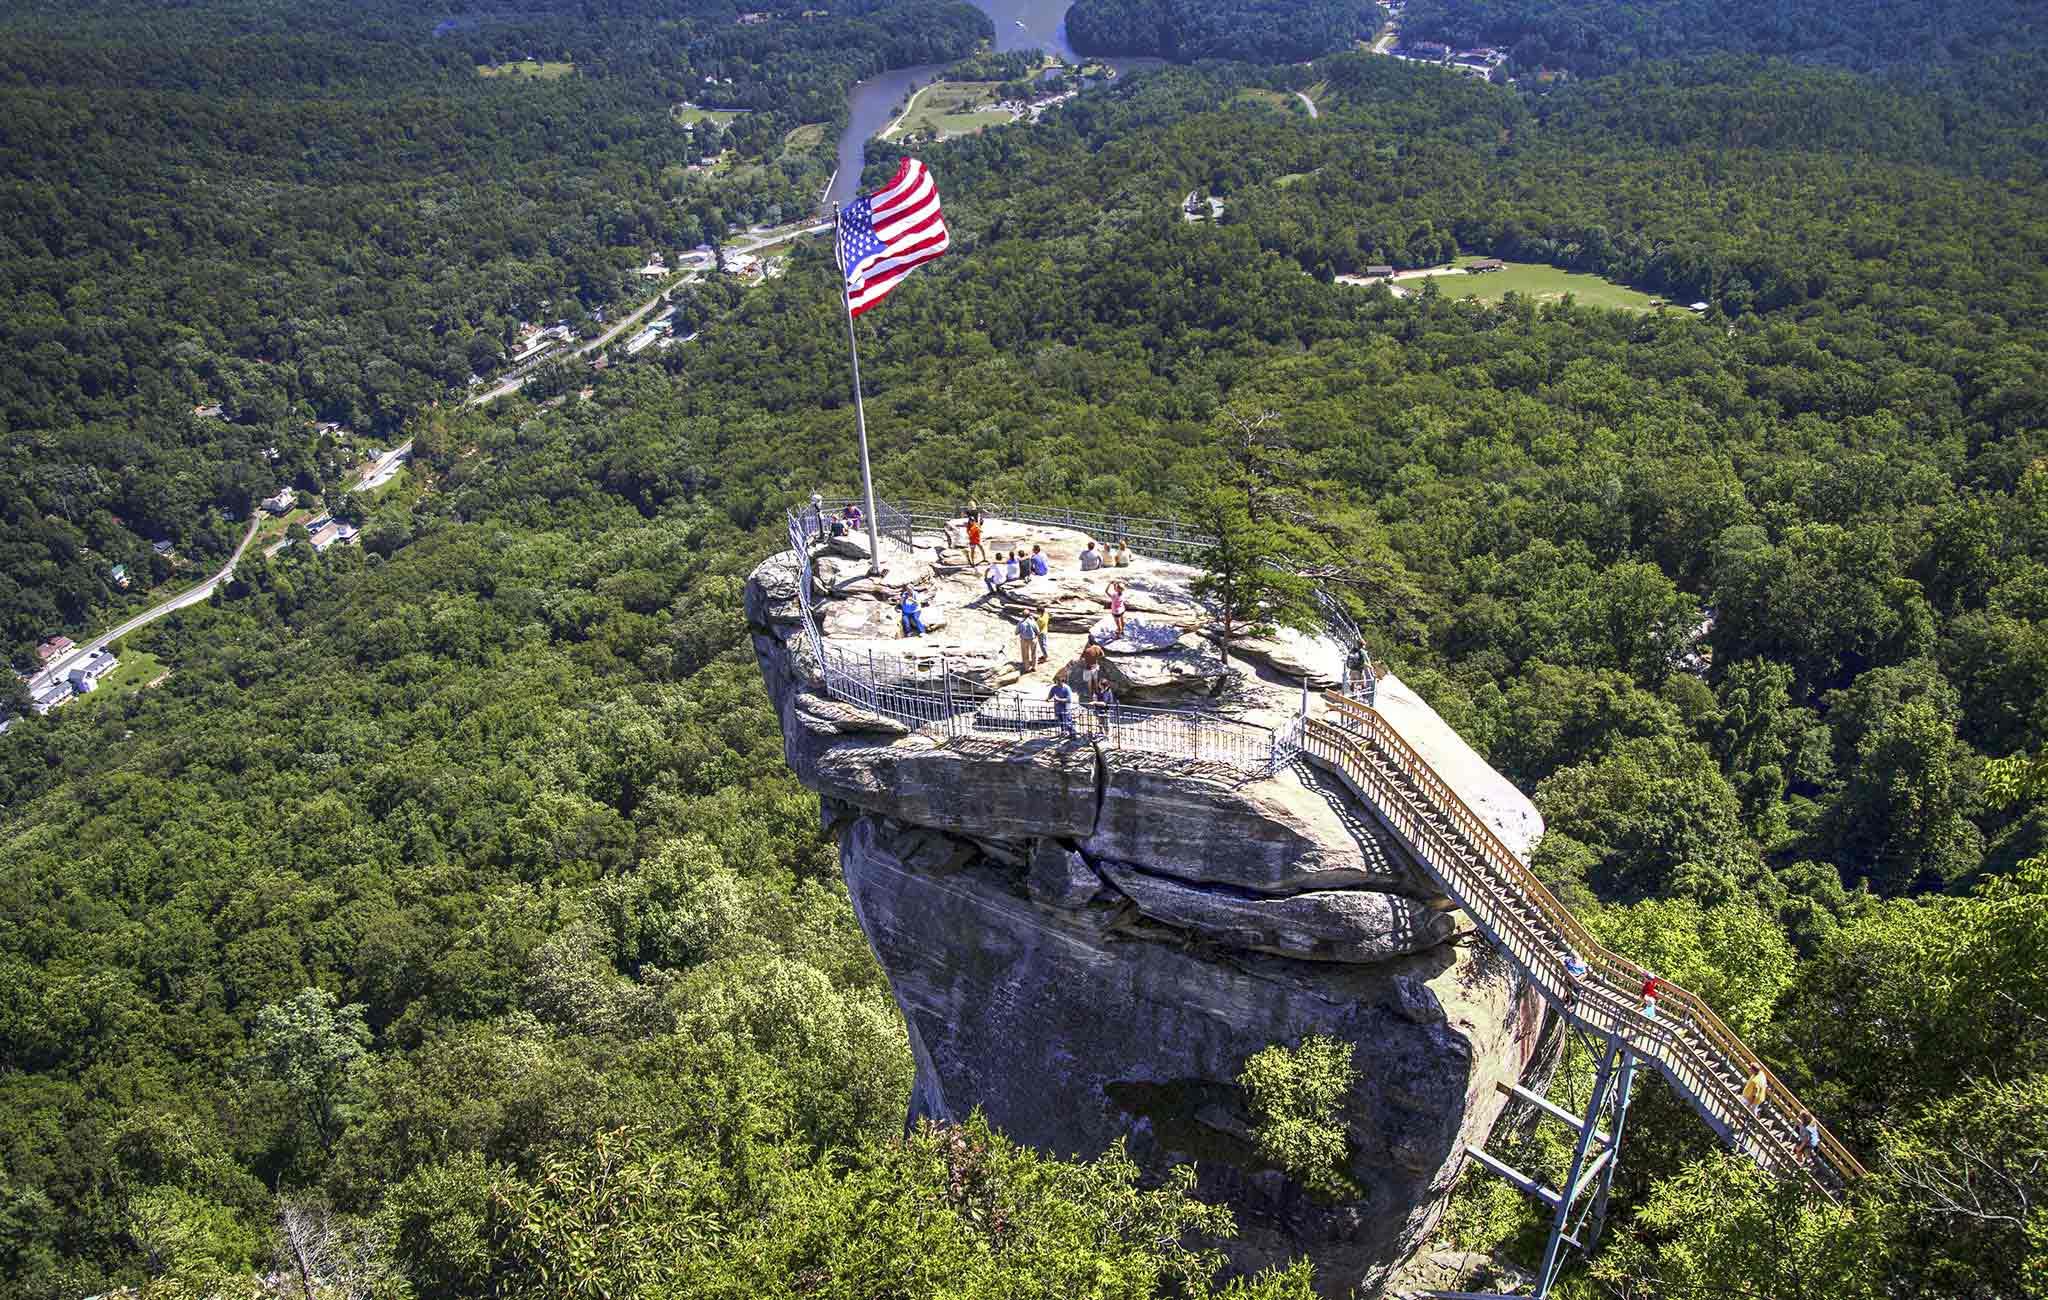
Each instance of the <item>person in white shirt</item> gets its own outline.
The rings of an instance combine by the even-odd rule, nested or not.
[[[1007,566],[999,559],[990,563],[984,575],[985,586],[991,596],[996,595],[1008,578]]]
[[[1100,569],[1103,565],[1103,558],[1102,553],[1096,550],[1095,544],[1091,539],[1079,557],[1079,568],[1084,572]]]
[[[1006,564],[1006,570],[1007,580],[1012,581],[1019,580],[1022,575],[1019,554],[1013,551],[1009,554]]]

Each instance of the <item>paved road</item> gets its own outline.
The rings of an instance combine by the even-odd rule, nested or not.
[[[797,229],[748,235],[726,246],[732,253],[745,255],[802,237],[829,232],[834,228],[831,222],[823,222]],[[581,356],[606,346],[620,335],[637,324],[664,301],[661,293],[656,295],[601,335],[559,355],[567,357]],[[519,374],[468,400],[470,406],[480,406],[517,391],[529,376]],[[704,273],[701,269],[689,271],[677,284],[699,283]]]
[[[230,575],[253,539],[260,523],[260,516],[252,515],[249,526],[230,559],[216,573],[194,586],[132,617],[54,660],[31,678],[30,689],[34,690],[55,679],[100,649],[171,612],[202,602]]]
[[[365,469],[351,490],[360,491],[375,489],[390,481],[409,459],[413,444],[409,438],[405,443],[387,452],[373,464]]]
[[[216,573],[191,588],[169,598],[57,658],[30,677],[31,691],[57,678],[96,651],[170,613],[204,601],[230,575],[255,536],[262,516],[253,514],[249,527],[229,560]],[[414,442],[409,439],[366,468],[354,488],[364,490],[385,484],[410,457]],[[730,245],[736,253],[747,253],[804,236],[831,231],[832,223],[825,222],[793,230],[752,235]],[[566,355],[583,355],[609,343],[663,302],[659,293],[600,336],[576,348]],[[482,405],[515,391],[525,382],[523,376],[509,380],[470,400],[470,405]],[[681,282],[690,283],[701,277],[698,271],[690,271]],[[282,541],[266,549],[265,555],[273,555],[283,547]]]

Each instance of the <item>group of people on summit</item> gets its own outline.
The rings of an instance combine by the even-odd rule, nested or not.
[[[970,501],[965,514],[965,558],[969,564],[986,563],[980,575],[990,599],[999,595],[1008,583],[1049,576],[1053,566],[1042,545],[1033,545],[1028,555],[1020,549],[992,555],[984,545],[984,516],[977,503]],[[1103,669],[1103,649],[1092,641],[1081,652],[1079,679],[1089,717],[1100,730],[1115,724],[1118,698]],[[1030,675],[1050,659],[1051,609],[1043,607],[1021,613],[1014,624],[1021,674]],[[1052,683],[1047,695],[1057,727],[1068,735],[1078,734],[1077,693],[1063,674]],[[929,632],[924,616],[929,600],[907,585],[898,592],[897,607],[903,637],[923,636]],[[1101,549],[1090,539],[1077,559],[1081,572],[1132,565],[1133,554],[1122,542]],[[1114,639],[1124,637],[1129,598],[1123,582],[1111,581],[1105,594]],[[855,505],[831,521],[834,534],[857,527],[861,517]]]

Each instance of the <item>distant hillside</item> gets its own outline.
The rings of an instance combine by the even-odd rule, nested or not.
[[[1895,67],[1940,68],[1974,63],[2001,54],[2041,49],[2048,41],[2048,5],[2029,0],[1658,0],[1413,0],[1403,16],[1402,31],[1408,39],[1442,41],[1455,46],[1509,46],[1516,65],[1564,69],[1581,76],[1597,75],[1639,61],[1725,51],[1788,57],[1804,62],[1868,71]]]
[[[1266,62],[1301,60],[1348,48],[1354,40],[1378,28],[1379,6],[1350,0],[1220,0],[1199,4],[1189,0],[1080,0],[1067,11],[1068,37],[1078,51],[1090,54],[1156,56],[1178,61],[1221,58]]]

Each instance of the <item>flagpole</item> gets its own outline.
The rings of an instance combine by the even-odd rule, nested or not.
[[[843,279],[845,267],[841,264],[842,280],[839,290],[845,312],[852,371],[861,468],[866,516],[871,549],[869,576],[880,576],[884,571],[880,560],[879,521],[873,485],[865,422],[856,337],[850,297]],[[841,205],[838,201],[833,206],[835,245],[837,250]]]

